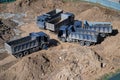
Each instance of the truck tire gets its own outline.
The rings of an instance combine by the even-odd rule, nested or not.
[[[19,56],[17,54],[13,55],[17,58],[19,58]]]
[[[69,38],[67,38],[67,42],[71,42],[72,40]]]
[[[28,55],[30,53],[27,51],[25,51],[23,52],[24,56]]]
[[[66,39],[65,38],[61,38],[62,43],[63,42],[66,42]]]
[[[47,49],[48,46],[45,44],[43,44],[42,47],[42,49]]]
[[[84,44],[84,41],[80,41],[80,45],[83,46],[84,46],[85,42]]]
[[[91,44],[91,42],[87,41],[85,43],[86,46],[90,46]]]
[[[106,34],[105,33],[101,33],[100,36],[104,38],[105,36],[106,38]]]
[[[19,58],[20,58],[24,56],[23,53],[18,53]]]

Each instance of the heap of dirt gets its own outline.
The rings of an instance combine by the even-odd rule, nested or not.
[[[120,20],[118,16],[120,15],[120,13],[114,12],[116,11],[111,12],[109,11],[111,10],[107,9],[95,6],[96,7],[93,7],[85,11],[80,13],[79,16],[80,19],[83,20],[87,20],[92,21],[90,20],[95,21],[107,21],[112,22],[114,20]],[[109,13],[108,14],[108,12],[109,12]]]
[[[18,25],[14,22],[8,19],[5,20],[1,19],[0,22],[0,47],[3,47],[3,43],[9,40],[15,35],[13,29],[16,28],[14,27]]]
[[[66,46],[66,44],[62,44],[64,45],[64,50],[62,45],[55,47],[51,48],[46,51],[47,50],[43,50],[39,52],[37,52],[26,57],[25,57],[19,61],[14,65],[12,66],[7,70],[0,75],[1,80],[14,80],[12,79],[19,80],[54,80],[89,80],[89,78],[87,77],[93,76],[91,75],[104,71],[102,70],[101,69],[101,64],[102,62],[100,60],[99,55],[92,51],[91,49],[87,48],[83,48],[78,45],[68,44],[68,42]],[[104,68],[108,68],[108,64],[107,66]],[[68,51],[69,49],[69,53]]]
[[[40,79],[38,80],[43,80],[42,77],[43,75],[48,74],[53,70],[51,62],[46,56],[47,55],[40,54],[39,56],[37,55],[33,57],[30,57],[24,58],[20,61],[18,62],[7,70],[6,72],[5,70],[5,74],[2,75],[0,79],[3,80],[14,80],[12,79],[19,80],[36,80]]]
[[[22,12],[27,14],[30,19],[32,16],[32,18],[36,16],[36,15],[49,10],[51,9],[60,8],[58,7],[62,6],[63,2],[62,4],[62,0],[17,0],[16,2],[10,3],[7,5],[6,6],[6,10],[3,11],[7,12],[11,12],[15,13]]]

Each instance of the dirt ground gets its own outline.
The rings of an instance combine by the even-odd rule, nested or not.
[[[13,30],[15,27],[16,25],[17,27],[17,24],[9,19],[0,19],[0,48],[1,48],[5,47],[3,46],[4,44],[4,42],[9,41],[15,34]]]
[[[93,4],[82,2],[64,2],[60,0],[34,0],[34,2],[32,2],[33,0],[18,0],[14,3],[11,3],[6,6],[6,10],[1,10],[4,12],[13,12],[11,13],[23,12],[27,14],[28,15],[24,18],[29,20],[27,22],[25,25],[21,26],[21,30],[23,31],[22,36],[26,36],[27,35],[31,32],[37,32],[42,31],[50,35],[51,41],[51,46],[47,49],[49,50],[42,50],[31,54],[22,58],[18,59],[15,58],[11,55],[7,54],[7,52],[3,53],[0,53],[0,80],[97,80],[102,76],[107,73],[114,72],[118,69],[120,69],[120,32],[119,34],[120,28],[120,12],[119,12],[112,10]],[[72,43],[64,43],[58,40],[57,35],[54,33],[47,30],[42,30],[38,28],[36,24],[34,18],[35,20],[36,16],[49,11],[56,8],[62,9],[65,11],[71,12],[75,14],[76,18],[76,19],[80,20],[99,21],[105,21],[112,22],[113,26],[113,34],[110,36],[104,39],[101,43],[94,46],[86,47],[85,45],[84,47],[79,45],[80,44]]]

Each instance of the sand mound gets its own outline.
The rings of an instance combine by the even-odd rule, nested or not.
[[[80,12],[80,16],[79,14],[81,20],[86,20],[99,21],[104,21],[108,20],[109,15],[107,15],[102,11],[104,10],[102,10],[98,7],[94,7],[92,8],[87,10],[81,13]]]
[[[14,22],[8,19],[9,20],[5,19],[7,20],[2,20],[1,18],[0,23],[0,47],[3,47],[4,42],[8,41],[9,40],[15,35],[13,30],[17,24]]]
[[[35,14],[39,12],[46,10],[45,9],[49,10],[50,9],[54,9],[52,8],[58,7],[62,5],[62,1],[60,0],[18,0],[15,2],[7,5],[7,11],[14,12],[34,12],[34,14]],[[17,7],[14,7],[15,6]]]
[[[8,72],[4,72],[6,73],[0,77],[0,80],[14,80],[12,79],[19,80],[39,80],[37,79],[42,80],[42,77],[45,75],[50,73],[53,69],[51,64],[49,63],[51,63],[50,60],[45,56],[47,55],[40,55],[38,56],[30,57],[26,57],[21,60],[14,65],[10,68],[6,71]]]
[[[1,80],[14,80],[12,79],[19,80],[54,80],[65,80],[69,79],[78,80],[82,80],[82,78],[86,80],[90,80],[87,78],[91,76],[91,74],[89,73],[96,74],[94,73],[99,73],[99,71],[96,71],[101,69],[101,62],[102,64],[104,63],[100,61],[103,60],[101,56],[95,53],[95,52],[88,48],[83,48],[78,45],[70,44],[63,44],[61,47],[61,45],[50,49],[46,51],[47,50],[44,50],[37,52],[25,57],[20,60],[14,65],[0,75]],[[63,47],[64,45],[64,49]],[[103,65],[102,67],[104,67]]]

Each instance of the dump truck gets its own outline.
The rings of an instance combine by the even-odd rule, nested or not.
[[[18,39],[6,42],[5,44],[5,48],[8,53],[15,56],[16,58],[21,57],[22,57],[36,51],[42,49],[46,49],[48,47],[49,41],[49,35],[45,34],[47,33],[42,32],[38,32],[34,33],[35,32],[31,33],[27,36],[19,39]]]
[[[93,35],[86,33],[81,33],[83,32],[79,33],[81,32],[72,31],[72,27],[68,26],[64,26],[66,25],[62,26],[61,26],[58,33],[58,37],[61,41],[66,42],[79,42],[81,46],[85,46],[83,45],[90,46],[92,44],[94,44],[98,42],[98,35]]]
[[[112,33],[112,24],[109,22],[95,22],[83,21],[85,22],[80,21],[76,21],[75,20],[74,25],[76,29],[77,30],[82,28],[83,29],[88,30],[92,30],[98,32],[101,37],[105,37]]]
[[[37,15],[37,19],[36,23],[38,27],[42,29],[46,29],[46,27],[45,23],[59,16],[60,16],[61,13],[63,13],[63,10],[57,9],[55,9],[51,11],[42,15],[38,16]]]
[[[61,16],[57,17],[54,19],[47,22],[46,23],[46,29],[54,32],[58,32],[60,27],[63,25],[69,25],[73,23],[74,21],[74,17],[75,17],[73,13],[71,13],[65,12],[67,13],[62,13]]]

